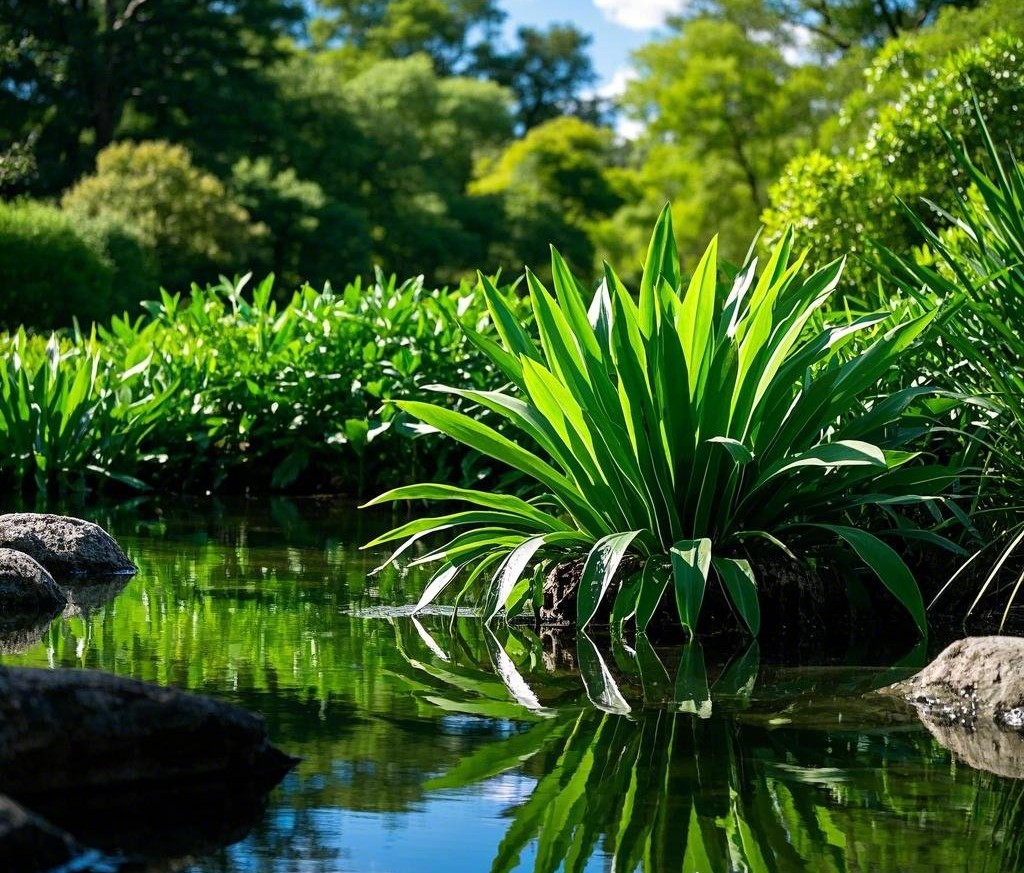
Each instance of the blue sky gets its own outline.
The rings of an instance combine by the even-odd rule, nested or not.
[[[500,0],[500,5],[509,15],[506,25],[510,35],[520,25],[544,26],[556,22],[567,22],[592,35],[591,53],[600,81],[599,88],[621,86],[622,71],[628,68],[630,52],[651,39],[667,14],[680,11],[686,0]]]

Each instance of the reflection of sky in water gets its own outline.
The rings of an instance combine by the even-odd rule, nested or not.
[[[269,867],[263,854],[266,846],[247,839],[227,849],[231,870],[240,873],[262,873],[271,869],[275,873],[416,873],[428,869],[473,873],[488,870],[508,826],[505,810],[528,799],[536,780],[517,773],[506,773],[480,784],[471,791],[439,791],[403,813],[367,813],[335,808],[310,809],[307,823],[300,827],[294,810],[288,807],[270,808],[267,819],[267,830],[277,832],[269,842],[289,844],[294,852],[274,859]],[[533,869],[535,851],[532,845],[522,856],[517,870]],[[603,860],[597,853],[586,866],[587,871],[602,870]],[[190,867],[190,873],[204,872],[203,864]]]
[[[423,618],[422,625],[358,613],[368,607],[414,600],[424,580],[395,573],[366,578],[381,557],[357,549],[393,520],[319,505],[244,503],[239,513],[140,509],[96,515],[123,543],[142,571],[122,589],[100,592],[2,662],[43,667],[90,667],[212,694],[263,714],[274,743],[303,761],[269,797],[269,806],[191,851],[188,873],[485,873],[518,826],[523,850],[514,869],[555,872],[579,836],[580,857],[572,870],[660,873],[737,870],[755,873],[964,873],[1024,870],[1024,786],[958,765],[917,723],[859,725],[849,708],[879,671],[789,670],[760,665],[756,654],[706,672],[699,646],[647,651],[638,643],[635,660],[577,641],[574,667],[548,673],[543,643],[526,631],[497,628],[493,639],[475,619]],[[590,699],[637,707],[627,716],[603,713],[586,701]],[[670,714],[684,703],[711,718]],[[611,856],[631,841],[637,850],[620,862]],[[463,788],[433,787],[427,780],[441,776]],[[472,778],[449,779],[467,764]],[[837,697],[849,719],[837,723]],[[534,692],[545,712],[528,708]]]

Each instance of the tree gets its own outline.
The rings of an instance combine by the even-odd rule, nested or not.
[[[161,283],[173,290],[187,289],[191,282],[213,281],[221,271],[242,272],[252,251],[262,244],[266,229],[252,224],[249,214],[229,197],[221,181],[194,166],[185,148],[164,142],[124,143],[111,144],[98,155],[96,173],[79,181],[62,199],[63,209],[73,217],[114,220],[131,230],[138,240],[156,255]]]
[[[1016,34],[1000,34],[953,55],[937,69],[907,81],[898,99],[883,109],[860,143],[847,153],[835,155],[814,151],[791,162],[771,192],[772,207],[763,215],[768,239],[778,237],[787,226],[796,226],[804,243],[812,246],[815,258],[822,262],[848,254],[867,255],[874,240],[904,255],[924,241],[898,202],[899,197],[916,208],[923,196],[947,210],[953,205],[952,191],[958,181],[942,130],[963,141],[971,155],[983,152],[983,143],[971,109],[972,95],[976,95],[993,139],[1019,154],[1024,146],[1024,118],[1018,109],[1024,101],[1024,78],[1020,74],[1020,59],[1024,49],[1024,41]],[[872,272],[857,258],[846,271],[860,298],[871,297]],[[942,220],[929,210],[928,219],[938,224]]]
[[[431,280],[450,281],[479,265],[491,230],[465,192],[478,156],[498,148],[511,137],[510,95],[496,84],[462,77],[439,78],[428,56],[418,55],[407,59],[378,62],[356,77],[339,85],[342,99],[368,145],[360,174],[365,181],[358,201],[369,223],[373,261],[400,274],[424,273]]]
[[[38,193],[57,193],[89,168],[96,153],[116,138],[131,136],[177,140],[191,147],[206,165],[230,166],[252,141],[268,134],[260,123],[261,111],[274,96],[266,70],[281,54],[279,38],[302,22],[302,0],[5,0],[0,6],[0,51],[5,71],[0,80],[0,142],[37,137],[34,150],[39,170],[33,189]]]
[[[501,52],[491,43],[484,43],[478,48],[475,69],[477,73],[509,88],[515,94],[518,126],[524,131],[561,115],[571,115],[594,121],[600,113],[595,100],[583,97],[583,92],[598,80],[588,51],[592,38],[571,25],[555,24],[544,30],[531,27],[520,27],[517,32],[517,44],[511,51]]]
[[[778,36],[797,40],[804,49],[813,48],[824,54],[845,53],[859,46],[877,49],[888,40],[933,24],[941,9],[948,7],[971,8],[977,6],[980,0],[701,0],[693,5],[691,17],[714,17],[732,21],[751,29],[774,32]],[[677,20],[684,23],[686,17]]]
[[[870,127],[875,124],[888,105],[897,102],[910,81],[922,79],[940,67],[954,54],[979,44],[986,38],[1002,32],[1024,34],[1024,5],[1017,0],[987,0],[983,5],[975,8],[945,7],[932,25],[889,41],[858,76],[855,87],[848,92],[834,119],[819,131],[818,146],[830,152],[844,152],[857,147],[865,138]]]
[[[377,58],[401,59],[422,53],[430,56],[439,75],[450,75],[465,71],[473,59],[475,46],[482,42],[492,41],[505,16],[494,0],[318,0],[319,15],[313,22],[310,29],[316,44],[322,47],[339,44],[356,48]]]
[[[681,31],[643,47],[634,56],[639,78],[630,84],[621,101],[624,111],[645,124],[645,133],[635,147],[632,178],[620,178],[620,182],[645,201],[641,210],[645,217],[655,216],[669,199],[680,213],[678,217],[687,256],[697,256],[713,233],[720,232],[723,254],[734,261],[742,258],[758,224],[758,217],[767,202],[766,190],[790,157],[808,144],[815,131],[818,114],[814,100],[820,93],[820,77],[815,67],[788,63],[777,46],[754,38],[733,22],[704,17],[687,22]],[[602,230],[602,236],[610,240],[630,236],[623,222],[614,220]],[[634,201],[621,218],[631,216],[638,206]],[[642,251],[622,262],[640,263]]]
[[[613,132],[573,118],[563,116],[541,124],[513,143],[495,160],[482,163],[469,192],[501,213],[503,233],[492,242],[486,264],[489,271],[504,267],[517,274],[526,262],[540,275],[549,271],[549,244],[555,244],[566,258],[584,272],[592,270],[595,252],[590,239],[591,225],[614,212],[623,203],[609,180],[608,170],[614,159]]]

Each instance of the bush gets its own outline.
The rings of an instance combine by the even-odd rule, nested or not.
[[[0,202],[0,326],[13,327],[23,324],[44,329],[70,325],[74,314],[84,322],[107,316],[112,308],[115,269],[96,244],[87,237],[71,218],[55,207],[37,202],[22,200],[9,203]]]
[[[104,311],[94,317],[94,321],[105,321],[112,315],[126,312],[137,315],[140,311],[140,302],[154,295],[159,287],[158,264],[155,253],[140,241],[133,229],[125,225],[119,217],[111,215],[101,215],[93,218],[73,217],[79,233],[112,269],[110,300]]]
[[[124,471],[137,465],[142,440],[159,422],[166,397],[146,392],[143,378],[153,354],[129,361],[130,366],[124,371],[103,359],[94,336],[73,343],[61,342],[54,334],[45,344],[41,337],[28,338],[23,330],[12,336],[0,338],[6,362],[0,367],[0,475],[17,489],[50,492],[70,488],[82,489],[87,478],[109,478],[134,485],[142,484]]]
[[[100,333],[105,359],[125,365],[152,351],[153,363],[144,376],[152,394],[174,393],[160,427],[146,442],[137,475],[148,481],[204,490],[219,487],[326,490],[360,493],[365,487],[380,488],[418,474],[471,481],[487,471],[464,466],[468,454],[428,436],[387,401],[397,397],[424,396],[428,385],[441,381],[476,388],[497,387],[501,378],[468,341],[462,326],[486,332],[486,307],[474,288],[428,289],[419,278],[401,283],[379,276],[373,284],[353,283],[336,292],[303,287],[283,306],[274,301],[272,278],[248,292],[246,279],[192,291],[190,297],[162,293],[159,300],[147,304],[150,321],[115,319]]]
[[[972,425],[980,434],[978,497],[986,545],[1000,543],[1008,548],[994,561],[991,573],[981,587],[972,609],[999,575],[999,569],[1024,538],[1018,502],[1024,482],[1024,207],[1024,165],[1012,155],[1002,155],[986,134],[985,117],[978,111],[974,115],[986,144],[984,158],[978,162],[951,141],[950,155],[969,189],[957,195],[952,217],[956,223],[952,232],[935,233],[909,209],[908,215],[926,239],[933,264],[903,256],[887,248],[880,248],[881,270],[911,298],[926,296],[942,303],[941,342],[932,345],[925,363],[939,382],[958,395],[973,398],[983,411],[972,416]],[[1003,613],[1004,623],[1022,582],[1019,578]]]
[[[833,258],[849,253],[861,255],[869,251],[869,240],[884,241],[890,249],[906,253],[925,240],[896,200],[897,196],[915,205],[924,196],[945,208],[951,207],[960,181],[943,139],[942,128],[966,142],[969,154],[979,155],[985,147],[971,111],[971,89],[976,92],[993,136],[1018,150],[1024,143],[1024,76],[1021,72],[1024,39],[1006,34],[985,40],[981,45],[959,53],[906,88],[896,102],[883,109],[864,140],[849,155],[833,156],[817,151],[792,161],[770,193],[772,205],[763,217],[769,239],[778,239],[788,226],[794,226],[822,258]],[[847,283],[864,291],[871,282],[869,268],[856,262],[848,272]],[[928,220],[936,227],[940,220],[933,214]]]
[[[187,288],[191,281],[213,281],[220,272],[236,272],[261,244],[266,229],[252,223],[248,213],[229,197],[221,181],[193,165],[187,149],[163,141],[137,143],[125,142],[109,146],[98,155],[96,173],[81,180],[63,196],[62,205],[71,216],[110,221],[131,229],[133,234],[156,258],[160,283],[170,288]]]
[[[556,298],[528,270],[526,278],[540,339],[539,346],[496,292],[484,284],[502,345],[481,341],[481,349],[514,387],[509,391],[482,393],[450,387],[444,395],[476,402],[506,422],[519,439],[509,439],[483,422],[440,405],[401,400],[399,408],[452,438],[519,471],[536,483],[540,493],[532,502],[497,493],[432,484],[405,486],[373,500],[453,500],[473,505],[471,510],[409,522],[376,539],[371,545],[401,540],[398,554],[423,537],[444,534],[444,541],[417,562],[439,564],[419,603],[422,608],[462,575],[465,589],[481,586],[484,618],[531,600],[539,608],[539,588],[552,565],[580,559],[576,623],[586,626],[608,594],[613,625],[632,619],[644,631],[668,588],[673,590],[680,623],[694,633],[708,581],[716,577],[747,628],[755,635],[761,622],[753,551],[759,545],[807,557],[844,543],[908,610],[923,635],[926,623],[921,595],[910,571],[891,546],[864,528],[875,525],[870,507],[886,507],[885,530],[903,540],[923,535],[901,506],[936,502],[953,473],[919,462],[910,442],[930,432],[921,386],[875,397],[876,386],[928,325],[935,313],[903,321],[856,344],[856,338],[884,319],[879,315],[832,327],[814,321],[840,279],[841,260],[801,279],[802,257],[790,266],[791,234],[784,235],[758,278],[753,261],[737,274],[731,287],[718,288],[717,245],[712,243],[687,286],[682,281],[667,207],[654,232],[639,291],[639,304],[610,269],[587,310],[578,284],[556,252],[551,260]]]

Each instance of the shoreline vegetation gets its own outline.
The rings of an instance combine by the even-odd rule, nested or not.
[[[972,612],[987,594],[1004,598],[1004,625],[1020,583],[1007,588],[1022,537],[1013,502],[1019,467],[1017,444],[1004,425],[1020,420],[1013,373],[1021,357],[1010,300],[1021,294],[1023,171],[993,143],[977,99],[972,109],[987,150],[977,163],[949,136],[949,151],[978,194],[961,196],[947,233],[932,232],[908,206],[902,207],[931,243],[932,265],[877,247],[882,274],[902,296],[869,313],[836,304],[844,260],[812,270],[813,250],[798,253],[790,230],[761,265],[755,256],[739,269],[719,259],[716,239],[691,275],[682,273],[669,206],[656,225],[637,290],[631,292],[609,265],[593,296],[553,249],[551,294],[534,272],[506,287],[484,276],[449,291],[378,274],[374,283],[298,290],[286,304],[276,302],[272,275],[249,290],[249,276],[144,304],[148,315],[60,335],[0,334],[7,365],[0,371],[0,477],[15,491],[47,495],[91,489],[266,493],[386,493],[372,502],[449,500],[460,512],[408,522],[370,545],[403,539],[395,555],[438,564],[418,607],[451,588],[483,605],[487,620],[504,610],[542,612],[556,568],[576,563],[558,621],[629,623],[642,632],[668,602],[687,632],[694,635],[708,586],[718,584],[739,626],[756,637],[761,625],[760,565],[793,562],[782,576],[806,567],[828,594],[817,610],[891,611],[890,597],[926,636],[925,600],[912,566],[933,570],[946,558],[969,572]],[[942,595],[959,574],[946,573],[924,593]],[[951,599],[963,602],[964,578]]]
[[[496,5],[439,4],[448,24],[427,27],[406,4],[385,4],[367,21],[341,0],[301,8],[288,0],[262,0],[233,20],[216,4],[184,4],[180,32],[204,33],[196,58],[236,28],[235,52],[221,61],[241,100],[266,97],[265,154],[241,153],[230,123],[217,147],[202,135],[223,94],[208,80],[193,82],[195,116],[170,117],[140,89],[91,116],[76,152],[26,99],[58,75],[81,85],[93,74],[72,62],[90,48],[136,57],[122,37],[159,38],[169,22],[125,12],[106,38],[90,13],[77,11],[81,45],[18,13],[1,22],[0,44],[51,46],[53,58],[27,50],[11,91],[13,146],[0,154],[0,271],[8,298],[0,313],[0,486],[25,498],[139,493],[342,495],[404,501],[413,517],[434,499],[452,502],[453,514],[411,521],[392,532],[403,561],[437,563],[420,605],[458,590],[492,616],[564,600],[559,619],[645,627],[666,603],[692,635],[710,589],[724,592],[725,616],[756,637],[765,596],[758,568],[786,561],[842,590],[851,610],[905,613],[915,633],[926,635],[926,594],[976,610],[1002,602],[1005,623],[1022,582],[1021,297],[1024,292],[1024,175],[1013,157],[1024,139],[1021,12],[1015,2],[945,3],[883,22],[869,12],[823,25],[795,52],[788,13],[714,0],[634,54],[637,76],[612,108],[582,97],[592,76],[585,39],[571,27],[520,31],[515,51],[498,52]],[[607,109],[644,127],[635,143],[615,134]],[[529,91],[526,69],[536,82],[561,69],[561,90]],[[334,289],[324,275],[364,276],[374,259],[385,268]],[[128,64],[125,81],[147,82],[153,71]],[[400,35],[435,33],[398,51]],[[77,110],[54,97],[57,116],[70,120]],[[226,279],[243,262],[258,269]]]

